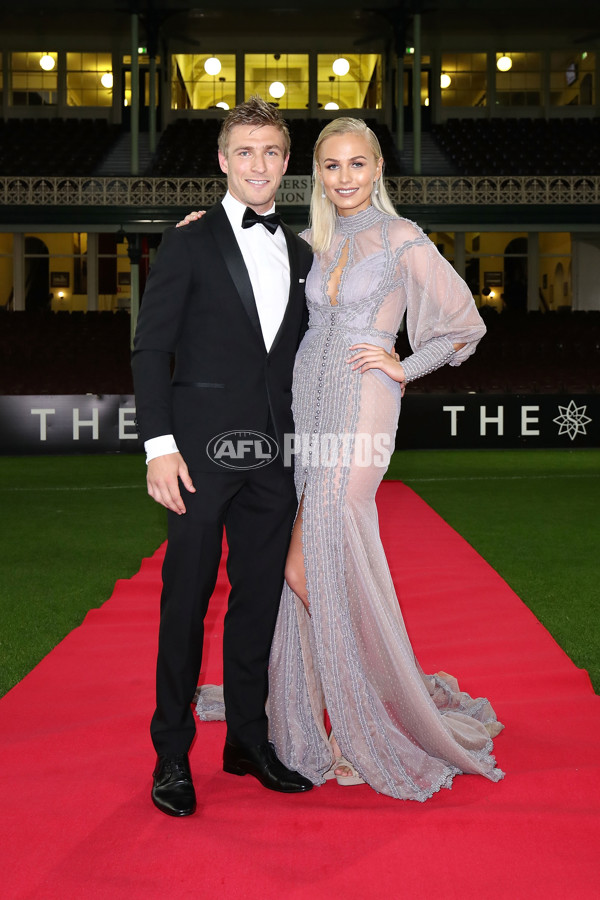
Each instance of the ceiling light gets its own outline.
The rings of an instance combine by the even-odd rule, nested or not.
[[[112,72],[105,72],[101,77],[101,84],[107,89],[111,89],[113,86],[113,76]]]
[[[504,54],[497,59],[497,66],[498,70],[502,72],[506,72],[510,70],[512,66],[512,59],[508,55]]]
[[[278,81],[274,81],[269,88],[269,93],[273,98],[278,99],[282,97],[285,93],[286,88],[284,84]]]
[[[445,89],[449,87],[451,83],[451,79],[449,75],[445,73],[442,73],[440,79],[440,85],[442,89]]]
[[[216,105],[217,107],[225,110],[229,110],[230,109],[229,104],[228,104],[224,101],[218,101]]]
[[[337,75],[341,77],[345,76],[349,71],[350,67],[350,63],[346,58],[340,57],[335,60],[332,65],[333,72]]]
[[[44,53],[40,59],[40,67],[46,71],[51,71],[55,67],[56,63],[55,59],[50,55],[48,53]]]
[[[205,61],[204,66],[205,71],[208,75],[212,76],[216,76],[220,72],[222,67],[219,59],[215,57],[210,57]]]
[[[339,105],[335,102],[333,101],[329,101],[331,102],[326,103],[324,107],[325,110],[335,110],[339,109]]]

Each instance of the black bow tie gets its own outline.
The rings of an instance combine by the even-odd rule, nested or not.
[[[281,217],[276,213],[268,215],[261,215],[257,213],[252,209],[247,207],[243,215],[242,224],[242,228],[248,228],[258,223],[263,224],[271,234],[274,234],[281,223]]]

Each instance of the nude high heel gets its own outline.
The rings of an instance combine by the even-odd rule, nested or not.
[[[365,783],[355,768],[344,756],[335,759],[329,770],[322,776],[327,780],[335,778],[338,784],[342,786],[353,786]],[[351,771],[351,775],[336,775],[335,769],[343,766],[346,767]],[[332,745],[333,732],[330,732],[329,741]]]

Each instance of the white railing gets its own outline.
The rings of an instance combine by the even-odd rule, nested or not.
[[[397,204],[426,205],[517,205],[600,204],[600,176],[504,176],[401,177],[387,178],[386,183],[391,199]]]
[[[0,206],[50,206],[71,207],[91,206],[110,207],[206,207],[212,205],[222,197],[226,189],[226,178],[106,177],[0,177]],[[600,204],[600,176],[480,176],[398,176],[385,178],[392,201],[399,205],[519,205]],[[278,196],[278,202],[290,206],[306,206],[310,203],[311,176],[286,176]]]

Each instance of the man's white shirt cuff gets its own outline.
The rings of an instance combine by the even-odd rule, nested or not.
[[[173,435],[162,435],[148,440],[144,442],[144,446],[146,453],[146,461],[147,465],[153,459],[159,456],[171,454],[179,452]]]

